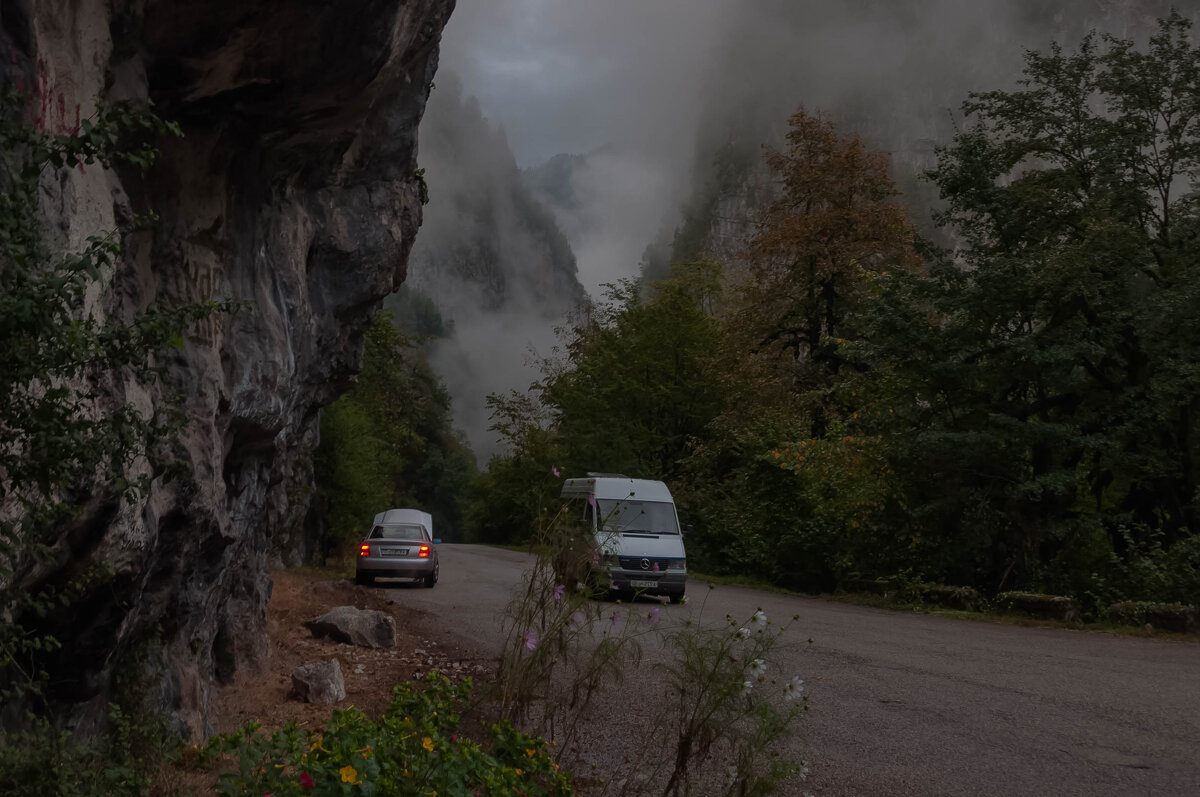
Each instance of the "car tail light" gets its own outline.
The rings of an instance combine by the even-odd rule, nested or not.
[[[428,545],[423,545],[419,547],[418,558],[428,558],[430,549]]]
[[[360,556],[369,556],[370,550],[370,544],[362,544],[360,547]]]

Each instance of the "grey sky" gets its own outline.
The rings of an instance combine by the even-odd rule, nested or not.
[[[700,90],[695,78],[721,29],[719,16],[733,6],[726,0],[460,0],[444,34],[441,65],[461,75],[466,91],[478,95],[485,115],[504,126],[521,167],[537,164],[560,152],[584,153],[607,143],[640,149],[691,137]]]

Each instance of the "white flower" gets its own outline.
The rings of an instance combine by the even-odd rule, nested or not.
[[[738,768],[734,765],[727,766],[726,775],[726,785],[732,785],[738,780]]]
[[[746,627],[741,627],[737,632],[737,634],[740,638],[745,639],[750,636],[750,630]]]
[[[743,683],[741,692],[744,696],[750,693],[752,689],[753,683],[751,680],[745,680]]]
[[[788,683],[784,685],[783,692],[785,698],[792,701],[800,699],[803,688],[803,682],[798,676],[794,676]]]
[[[766,669],[766,665],[763,659],[753,659],[749,668],[749,673],[753,678],[761,680],[765,675]]]
[[[767,624],[767,619],[765,614],[760,608],[751,618],[752,622],[756,624],[760,628],[765,628]]]

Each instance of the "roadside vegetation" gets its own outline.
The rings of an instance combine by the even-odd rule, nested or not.
[[[988,598],[1012,592],[1068,596],[1085,618],[1101,618],[1117,603],[1137,601],[1194,605],[1200,592],[1200,380],[1197,317],[1200,145],[1200,58],[1189,22],[1173,14],[1146,46],[1107,36],[1088,36],[1074,52],[1029,53],[1018,89],[975,93],[963,106],[966,122],[927,176],[940,193],[940,233],[954,248],[941,250],[918,236],[887,173],[886,158],[821,115],[802,109],[791,118],[785,145],[766,156],[779,191],[738,260],[676,263],[659,283],[613,285],[603,302],[574,318],[531,391],[492,398],[496,431],[509,448],[482,473],[466,516],[473,540],[504,543],[524,541],[557,494],[553,467],[570,476],[593,470],[666,480],[695,532],[688,538],[690,564],[717,575],[749,575],[782,587],[820,593],[865,580],[895,578],[976,590]]]
[[[182,417],[171,403],[156,412],[145,411],[121,399],[127,380],[159,381],[158,355],[182,345],[182,335],[194,323],[214,313],[237,310],[231,303],[154,304],[125,319],[96,299],[97,289],[115,276],[126,236],[153,221],[152,214],[137,217],[126,227],[96,231],[76,250],[54,251],[47,245],[38,209],[42,193],[69,170],[91,166],[145,171],[157,157],[154,140],[179,128],[158,118],[148,106],[98,104],[94,114],[70,130],[51,132],[26,121],[27,96],[10,87],[0,97],[0,790],[4,794],[106,795],[143,793],[150,786],[150,771],[173,744],[162,719],[147,707],[136,675],[144,647],[132,644],[116,668],[119,673],[104,726],[86,741],[59,727],[71,707],[70,686],[79,675],[69,667],[71,639],[64,634],[73,613],[111,588],[112,566],[94,555],[69,558],[87,524],[146,491],[152,479],[172,477],[171,443],[181,429]]]

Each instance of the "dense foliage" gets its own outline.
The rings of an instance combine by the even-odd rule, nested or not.
[[[129,311],[112,303],[107,284],[120,274],[124,240],[136,225],[96,231],[78,246],[49,244],[41,208],[43,193],[66,185],[72,169],[120,168],[133,177],[156,159],[155,137],[180,131],[144,106],[99,104],[92,116],[55,133],[27,120],[25,96],[10,90],[0,100],[0,693],[0,792],[11,794],[142,794],[150,782],[145,768],[170,745],[159,720],[146,717],[144,686],[126,671],[114,677],[107,726],[97,738],[84,742],[55,725],[62,688],[80,676],[62,654],[73,642],[63,630],[80,605],[92,599],[112,601],[109,563],[95,557],[95,540],[87,541],[89,522],[102,528],[123,499],[134,499],[155,478],[169,478],[174,468],[170,448],[183,422],[161,370],[155,367],[156,354],[182,345],[183,334],[193,322],[235,306],[228,303],[157,304]],[[124,401],[129,384],[157,384],[163,399],[154,412]],[[122,661],[142,655],[138,650],[125,650]]]
[[[494,399],[496,419],[512,450],[488,469],[497,493],[519,474],[553,497],[552,469],[618,471],[668,481],[696,529],[688,554],[702,568],[756,574],[796,588],[828,589],[849,578],[899,575],[996,591],[1039,588],[1076,596],[1093,609],[1122,598],[1194,602],[1200,593],[1200,350],[1197,236],[1200,231],[1200,58],[1187,21],[1172,14],[1145,47],[1109,36],[1087,36],[1074,52],[1029,53],[1019,88],[973,95],[963,107],[969,122],[944,149],[928,178],[941,194],[940,224],[954,251],[936,251],[918,239],[888,178],[885,158],[822,118],[802,111],[791,118],[785,147],[766,157],[778,191],[738,262],[674,267],[671,278],[652,288],[619,287],[607,305],[569,330],[561,361],[551,362],[530,395]],[[506,511],[483,536],[518,540],[529,533],[536,505]]]
[[[343,552],[346,544],[362,537],[376,513],[392,507],[422,508],[433,515],[435,532],[448,541],[456,538],[462,526],[461,498],[475,469],[474,460],[464,442],[450,428],[450,397],[422,356],[415,341],[398,329],[390,312],[380,312],[367,333],[362,369],[355,387],[323,411],[321,422],[321,442],[316,454],[318,506],[329,532],[325,540],[328,555]],[[440,327],[440,321],[425,303],[414,300],[402,306],[414,311],[404,320],[423,329]]]

